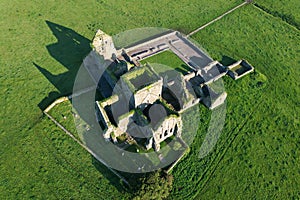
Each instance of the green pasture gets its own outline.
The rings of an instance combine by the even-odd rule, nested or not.
[[[299,1],[287,0],[282,0],[275,3],[271,0],[257,0],[256,2],[255,0],[255,5],[263,10],[268,13],[285,21],[299,30],[300,28],[300,11],[299,13],[300,7],[300,3]]]
[[[225,84],[228,94],[227,115],[224,135],[226,135],[226,127],[231,127],[230,134],[238,133],[235,139],[228,149],[227,153],[221,158],[217,166],[210,169],[212,173],[209,180],[200,179],[199,184],[202,189],[197,192],[197,198],[254,198],[259,199],[264,198],[295,199],[299,198],[300,194],[296,186],[300,177],[299,166],[299,147],[300,143],[299,136],[299,98],[299,81],[300,73],[298,69],[300,62],[299,57],[300,53],[299,48],[300,35],[298,30],[292,28],[286,23],[275,17],[271,16],[252,6],[247,6],[223,19],[222,23],[217,23],[198,33],[194,38],[206,48],[215,59],[221,60],[229,56],[235,59],[245,58],[266,77],[267,81],[263,90],[248,97],[246,96],[255,90],[241,85],[248,77],[243,80],[237,80],[236,85],[241,89],[232,89],[225,79]],[[231,125],[238,121],[241,125],[236,129]],[[214,39],[209,41],[204,39],[213,35]],[[234,110],[238,110],[238,114],[231,114]]]
[[[134,1],[99,0],[95,1],[9,1],[5,0],[0,3],[0,73],[1,98],[0,125],[0,197],[4,199],[67,199],[132,199],[132,191],[124,186],[121,181],[70,138],[41,112],[58,97],[70,94],[77,71],[84,57],[90,50],[90,42],[95,32],[99,28],[112,35],[130,29],[144,27],[163,27],[179,30],[186,34],[244,1],[231,0],[201,1]],[[208,51],[211,57],[224,63],[243,58],[249,61],[255,68],[256,72],[236,81],[228,77],[222,78],[228,95],[226,107],[226,120],[222,133],[213,151],[202,159],[199,159],[199,149],[205,137],[212,113],[201,104],[197,113],[189,112],[183,117],[187,122],[184,127],[186,131],[194,131],[193,124],[198,123],[197,134],[190,147],[190,153],[171,171],[174,177],[173,190],[169,199],[225,199],[248,198],[265,199],[296,199],[300,197],[298,186],[300,178],[299,128],[300,98],[299,94],[300,32],[281,18],[285,15],[291,15],[299,24],[298,4],[291,1],[272,2],[267,0],[256,3],[273,12],[267,13],[252,4],[243,7],[191,37]],[[68,103],[58,105],[51,113],[64,125],[73,130],[71,117],[72,113]],[[168,56],[161,58],[168,64],[178,61],[168,60]]]

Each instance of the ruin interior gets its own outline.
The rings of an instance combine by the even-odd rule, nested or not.
[[[84,60],[83,64],[93,79],[98,85],[98,89],[104,99],[100,101],[96,101],[96,108],[97,118],[103,130],[104,139],[111,140],[115,143],[125,140],[129,143],[135,143],[144,146],[146,150],[154,149],[155,151],[159,151],[161,142],[171,137],[181,137],[182,127],[181,113],[200,102],[210,109],[214,109],[225,102],[227,94],[225,91],[219,92],[209,85],[227,74],[234,79],[238,79],[254,70],[252,66],[244,60],[239,61],[229,66],[225,66],[209,57],[206,53],[177,31],[170,31],[148,39],[127,48],[116,49],[112,37],[106,34],[102,31],[98,30],[93,40],[93,49],[90,53]],[[151,64],[141,64],[140,61],[144,59],[157,54],[166,50],[170,50],[189,66],[189,73],[184,75],[179,73],[173,76],[163,77],[156,73]]]

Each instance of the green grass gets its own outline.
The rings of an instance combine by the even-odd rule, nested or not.
[[[275,3],[271,0],[258,0],[254,2],[256,3],[256,5],[272,15],[278,17],[282,19],[293,26],[298,27],[296,28],[300,29],[300,11],[299,13],[300,7],[300,1],[286,0],[279,1]]]
[[[0,112],[0,139],[1,143],[0,156],[0,194],[7,199],[37,198],[52,199],[62,198],[119,199],[123,195],[116,181],[112,181],[107,172],[99,170],[92,164],[93,160],[89,154],[83,150],[42,114],[41,109],[43,109],[58,97],[71,93],[74,78],[84,56],[90,51],[89,44],[94,35],[96,29],[100,28],[109,34],[115,34],[128,29],[156,26],[178,29],[186,33],[242,2],[235,0],[228,1],[218,0],[209,4],[195,0],[187,2],[177,1],[96,1],[92,0],[84,1],[48,1],[44,2],[36,1],[9,1],[5,0],[0,2],[0,32],[0,70],[1,102],[2,108]],[[61,142],[54,143],[52,137],[59,137]],[[77,174],[77,172],[84,173],[85,177]]]
[[[62,124],[65,128],[73,134],[76,135],[77,133],[74,120],[75,117],[79,117],[72,110],[72,105],[70,101],[65,101],[53,107],[48,113],[49,114],[57,121]]]
[[[214,168],[223,157],[227,150],[231,148],[231,144],[239,133],[240,128],[246,123],[246,120],[251,112],[250,108],[261,101],[261,96],[267,83],[262,74],[258,73],[245,77],[237,81],[235,81],[228,77],[224,78],[225,87],[228,94],[226,120],[222,133],[216,145],[211,153],[202,159],[199,159],[199,149],[206,135],[210,120],[211,112],[201,104],[200,107],[200,113],[191,113],[182,117],[189,119],[190,123],[186,123],[187,126],[194,130],[198,120],[199,126],[197,132],[197,134],[191,146],[191,149],[189,155],[173,169],[173,174],[175,178],[175,186],[172,195],[173,198],[191,198],[196,194],[200,192],[203,186],[209,178]],[[258,86],[257,82],[264,82],[263,86]]]
[[[171,28],[187,33],[242,2],[219,0],[211,2],[205,1],[122,1],[50,1],[43,2],[33,1],[9,1],[5,0],[0,3],[1,20],[0,25],[0,73],[1,98],[0,125],[1,156],[0,167],[0,194],[6,199],[38,198],[43,199],[71,198],[104,199],[130,199],[131,195],[107,169],[94,161],[92,157],[42,114],[41,110],[57,97],[71,93],[74,79],[83,57],[90,50],[89,43],[96,29],[100,28],[109,34],[114,34],[131,28],[156,26]],[[264,80],[263,76],[247,76],[235,82],[229,78],[224,79],[228,96],[226,125],[214,151],[202,160],[198,160],[198,151],[204,136],[210,114],[206,108],[200,106],[200,123],[198,134],[191,146],[190,154],[172,170],[175,180],[171,198],[185,199],[198,195],[197,198],[299,198],[298,186],[299,182],[299,99],[299,31],[288,25],[279,18],[275,18],[252,6],[246,6],[203,30],[194,37],[215,59],[222,60],[227,56],[236,59],[245,58],[257,69],[268,78],[261,88],[259,82]],[[276,11],[292,15],[299,21],[297,6],[292,1],[285,1],[285,6],[281,7],[282,2],[258,1],[263,6]],[[186,119],[194,117],[191,113]]]
[[[149,63],[158,74],[165,74],[163,73],[169,70],[175,70],[183,74],[187,74],[190,69],[179,57],[172,52],[168,50],[150,57],[145,59],[140,62],[143,63]],[[152,65],[150,64],[153,63]]]
[[[284,22],[267,14],[252,6],[248,6],[228,16],[221,21],[203,30],[193,38],[203,45],[215,59],[221,60],[231,55],[235,59],[245,58],[258,70],[267,77],[267,82],[261,90],[258,83],[249,87],[252,82],[253,75],[234,82],[225,78],[225,84],[228,94],[226,123],[221,137],[214,151],[205,160],[198,160],[194,157],[187,157],[185,162],[180,163],[174,172],[176,186],[185,186],[179,191],[174,190],[173,197],[180,197],[184,192],[188,198],[197,194],[196,199],[209,198],[224,198],[228,199],[237,198],[275,198],[284,199],[299,198],[300,194],[296,186],[300,177],[298,151],[300,143],[297,133],[299,132],[299,98],[299,81],[300,73],[297,67],[300,63],[298,42],[300,38],[299,31],[293,29]],[[223,144],[225,148],[229,146],[223,155],[221,144],[230,137],[232,142]],[[186,167],[190,168],[187,172],[191,178],[187,181],[185,175],[181,176],[182,171],[186,171]],[[206,160],[210,161],[216,155],[217,159],[207,168],[202,166],[207,166]],[[193,189],[194,184],[200,186]],[[198,145],[197,141],[192,145]],[[204,168],[208,171],[203,173]],[[212,39],[207,40],[208,36]],[[261,80],[265,79],[262,75]],[[193,156],[193,147],[191,153]]]

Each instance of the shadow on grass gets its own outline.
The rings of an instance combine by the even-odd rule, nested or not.
[[[50,55],[54,58],[65,67],[68,71],[61,74],[56,75],[51,73],[51,69],[48,67],[46,68],[41,66],[36,63],[32,63],[49,81],[51,83],[56,87],[59,92],[50,92],[48,96],[43,99],[38,105],[41,110],[43,110],[52,102],[59,97],[67,95],[72,93],[73,84],[78,70],[81,64],[83,59],[91,50],[90,44],[90,40],[77,33],[73,30],[69,28],[63,26],[46,20],[46,23],[54,35],[57,39],[57,43],[51,44],[46,47]]]
[[[228,56],[224,55],[223,54],[221,62],[224,66],[228,66],[238,61],[236,61],[236,60]]]
[[[133,193],[137,191],[140,188],[141,184],[141,178],[147,176],[147,173],[143,174],[139,174],[116,171],[119,174],[124,178],[127,180],[130,185],[131,186],[126,185],[121,179],[114,174],[105,166],[95,158],[92,156],[91,155],[92,161],[92,163],[95,167],[106,179],[110,181],[110,184],[114,186],[118,191],[123,193],[126,192]]]
[[[177,71],[183,75],[189,74],[187,73],[192,70],[185,64],[182,64],[180,69],[179,67],[175,68],[176,72]]]
[[[111,185],[115,186],[119,192],[124,192],[128,190],[126,185],[114,174],[105,166],[101,163],[95,158],[92,156],[91,155],[92,163],[95,167],[106,179],[110,181]]]
[[[48,79],[50,83],[56,87],[58,91],[53,91],[48,94],[38,105],[41,110],[45,110],[53,101],[62,96],[68,95],[72,93],[74,82],[78,71],[82,63],[84,58],[91,50],[90,44],[90,40],[77,33],[73,30],[69,28],[63,26],[46,20],[46,23],[52,32],[55,37],[57,38],[57,42],[46,47],[50,55],[66,68],[68,70],[66,72],[59,74],[52,74],[50,66],[46,66],[42,67],[37,63],[33,62],[34,67],[35,67]],[[122,181],[105,166],[93,157],[91,155],[91,162],[100,173],[115,187],[121,192],[126,192],[127,188]]]

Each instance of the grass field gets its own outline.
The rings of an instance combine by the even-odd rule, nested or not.
[[[246,113],[249,117],[244,126],[240,128],[238,135],[214,171],[202,190],[198,192],[198,198],[229,198],[233,197],[240,198],[262,198],[297,199],[300,195],[299,190],[294,186],[299,185],[298,180],[300,176],[299,163],[299,128],[299,80],[300,74],[298,67],[300,62],[299,55],[299,46],[300,36],[299,31],[292,28],[285,23],[252,7],[248,6],[225,18],[222,23],[216,23],[194,36],[216,59],[220,59],[225,55],[231,55],[235,58],[243,57],[250,61],[257,69],[267,76],[268,80],[266,87],[260,95],[261,103],[251,106],[251,102],[247,102],[244,106]],[[213,34],[216,39],[212,42],[203,39]],[[228,104],[233,101],[234,96],[229,95]],[[241,94],[235,97],[241,100]],[[226,110],[231,110],[230,106]]]
[[[298,29],[300,29],[300,11],[299,13],[300,7],[300,1],[286,0],[279,1],[275,3],[273,1],[269,0],[257,0],[259,1],[255,1],[256,5],[264,10],[270,14],[280,18]]]
[[[159,74],[163,74],[165,72],[169,70],[173,70],[174,69],[179,72],[183,74],[187,74],[187,73],[190,69],[179,57],[172,52],[170,51],[165,51],[163,52],[158,54],[145,59],[146,60],[142,60],[141,63],[153,63],[162,64],[160,65],[154,65],[152,66],[155,71]]]
[[[96,29],[100,28],[111,35],[131,28],[156,26],[176,29],[187,33],[242,2],[219,0],[212,2],[191,0],[187,2],[175,1],[97,1],[49,1],[45,2],[31,1],[5,1],[0,2],[0,27],[0,73],[1,98],[0,125],[0,197],[6,199],[42,198],[47,199],[67,198],[106,199],[128,199],[132,196],[113,175],[66,135],[42,114],[41,110],[57,97],[71,93],[74,78],[83,58],[90,50],[89,43]],[[193,36],[210,54],[214,59],[226,61],[230,57],[235,59],[246,58],[260,73],[248,76],[236,82],[228,78],[224,79],[226,90],[228,94],[226,124],[214,151],[202,160],[198,159],[199,148],[204,137],[210,112],[200,105],[202,127],[200,126],[189,155],[173,169],[172,173],[175,177],[174,188],[170,198],[185,199],[194,197],[207,199],[216,198],[299,198],[299,181],[300,177],[299,164],[299,112],[299,77],[300,51],[299,47],[300,35],[299,31],[286,24],[280,17],[273,17],[254,6],[250,5],[238,10]],[[258,1],[259,4],[271,10],[294,16],[295,21],[299,21],[297,6],[286,0],[284,5],[280,2]]]
[[[206,22],[239,3],[241,1],[228,1],[220,0],[210,4],[196,1],[183,3],[178,1],[171,4],[167,1],[161,2],[150,2],[130,1],[126,3],[118,1],[77,1],[70,2],[60,1],[52,2],[26,1],[1,1],[0,46],[0,70],[1,100],[2,108],[0,112],[1,122],[0,137],[1,145],[0,192],[1,196],[10,199],[35,197],[44,198],[69,197],[78,198],[82,197],[118,199],[123,194],[119,192],[114,184],[98,184],[93,188],[90,179],[97,182],[97,177],[106,177],[105,173],[99,172],[91,165],[92,158],[66,136],[51,122],[42,116],[41,110],[59,96],[71,93],[73,81],[82,59],[90,49],[89,44],[96,30],[100,28],[110,34],[114,34],[132,28],[159,26],[181,29],[187,32]],[[78,155],[77,151],[69,151],[69,154],[65,154],[64,145],[54,145],[48,134],[57,134],[65,141],[69,141],[72,147],[83,154]],[[86,164],[90,166],[78,171],[95,174],[85,179],[88,186],[83,189],[83,178],[79,175],[68,171],[76,171],[74,166],[83,166]],[[42,165],[44,172],[38,171]],[[182,12],[174,13],[174,9]],[[111,180],[106,178],[107,183]],[[199,20],[190,20],[195,18]]]

